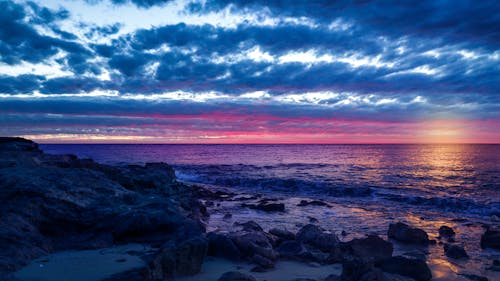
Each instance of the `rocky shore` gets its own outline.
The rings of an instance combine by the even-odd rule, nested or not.
[[[470,258],[463,246],[455,242],[455,230],[445,225],[435,230],[438,237],[436,241],[423,230],[398,221],[387,226],[387,239],[370,233],[363,237],[344,241],[336,234],[324,229],[317,224],[318,218],[304,218],[304,225],[294,232],[282,227],[263,228],[257,219],[235,222],[230,229],[207,230],[211,207],[230,201],[263,214],[286,212],[289,207],[275,198],[266,198],[259,195],[249,196],[177,182],[173,168],[164,163],[149,163],[142,165],[111,166],[97,163],[90,159],[80,159],[73,155],[49,155],[40,150],[36,143],[22,138],[0,138],[0,280],[16,280],[12,273],[36,259],[52,253],[67,250],[97,249],[133,243],[148,245],[148,251],[135,253],[144,261],[145,266],[110,276],[105,280],[170,280],[199,273],[206,258],[213,257],[252,264],[252,272],[259,273],[273,270],[278,262],[286,260],[307,264],[313,267],[340,263],[343,271],[320,279],[300,279],[290,276],[289,280],[346,281],[367,280],[430,280],[434,277],[424,257],[412,257],[394,254],[394,243],[400,243],[412,248],[439,247],[448,258],[457,260]],[[500,232],[494,227],[487,227],[479,243],[484,248],[500,250]],[[233,271],[220,274],[219,281],[256,280],[251,274]],[[303,200],[293,208],[312,206],[329,207],[328,203],[320,200]],[[472,280],[489,280],[482,276],[471,274],[463,277]],[[500,261],[493,260],[490,271],[500,271]],[[232,214],[227,212],[223,219],[230,219]]]

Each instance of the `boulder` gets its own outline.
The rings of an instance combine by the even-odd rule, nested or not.
[[[412,259],[400,256],[396,256],[377,262],[376,266],[386,272],[393,273],[412,278],[418,281],[426,281],[431,279],[432,275],[430,270],[425,261],[418,259]]]
[[[269,233],[277,237],[280,241],[295,240],[295,235],[294,233],[284,229],[278,228],[273,228],[269,230]]]
[[[202,264],[207,252],[208,244],[206,239],[201,237],[195,237],[179,243],[172,241],[163,246],[159,253],[149,266],[150,273],[150,277],[160,279],[173,277],[188,276],[196,274],[200,272]]]
[[[284,212],[285,210],[285,205],[282,203],[278,203],[270,202],[272,203],[265,201],[267,202],[261,202],[257,204],[242,204],[242,206],[247,207],[253,209],[269,212]]]
[[[457,245],[453,245],[446,243],[443,248],[444,248],[444,252],[446,256],[451,258],[458,259],[465,259],[469,258],[469,257],[463,247]]]
[[[489,248],[500,249],[500,230],[498,229],[489,228],[486,231],[481,237],[481,248]]]
[[[227,272],[222,275],[218,280],[219,281],[256,281],[256,280],[253,276],[241,273],[242,272],[232,271],[231,272]]]
[[[301,200],[299,204],[296,205],[299,206],[329,206],[326,202],[318,200],[310,200],[312,201],[305,200]]]
[[[334,250],[338,245],[339,241],[335,234],[329,233],[324,231],[318,226],[312,224],[308,224],[300,229],[296,236],[296,240],[313,246],[324,252],[330,252]]]
[[[423,230],[418,228],[413,228],[403,223],[399,222],[394,224],[389,224],[388,237],[404,243],[421,244],[428,245],[429,241],[427,233]]]
[[[344,254],[352,255],[361,259],[369,261],[376,261],[392,257],[393,250],[393,246],[391,242],[386,241],[379,237],[375,235],[369,235],[368,237],[360,239],[354,239],[344,244],[342,248]]]
[[[277,249],[276,249],[280,256],[280,258],[291,260],[302,261],[311,261],[313,258],[310,252],[309,253],[307,249],[302,243],[295,241],[285,241],[279,245]]]
[[[272,245],[267,236],[262,232],[258,232],[254,231],[254,232],[235,233],[231,235],[231,239],[237,247],[241,253],[243,257],[251,257],[257,254],[270,260],[275,261],[277,258],[277,253],[273,249]]]
[[[455,231],[450,227],[444,225],[440,227],[438,231],[439,232],[439,236],[445,238],[450,238],[454,236],[455,235]]]
[[[225,258],[229,260],[238,260],[241,258],[241,254],[239,250],[233,242],[229,237],[225,235],[211,232],[207,235],[208,243],[208,256],[212,256]]]
[[[234,225],[242,227],[242,230],[245,231],[255,231],[262,232],[263,230],[261,226],[254,221],[248,221],[244,223],[235,222]]]

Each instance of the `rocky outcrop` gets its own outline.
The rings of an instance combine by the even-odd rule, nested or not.
[[[488,228],[485,233],[481,236],[481,247],[484,248],[492,248],[500,250],[500,230],[498,229]]]
[[[348,242],[344,244],[342,248],[343,255],[347,255],[356,257],[364,260],[373,262],[383,260],[391,257],[393,253],[393,247],[392,243],[388,242],[377,236],[373,235],[369,235],[368,237],[360,239],[355,239]]]
[[[389,224],[388,237],[396,240],[402,242],[406,243],[419,244],[426,245],[430,243],[427,233],[423,230],[418,228],[413,228],[403,223],[399,222],[394,224]]]
[[[14,271],[31,260],[55,251],[71,249],[86,249],[106,247],[118,244],[133,242],[163,244],[169,241],[178,241],[183,248],[164,248],[156,254],[164,258],[172,254],[179,255],[174,272],[181,274],[189,274],[197,271],[197,264],[182,261],[181,257],[188,252],[200,258],[204,252],[204,246],[181,243],[187,239],[197,237],[205,231],[199,220],[201,207],[189,188],[177,182],[172,168],[165,163],[151,163],[144,166],[122,166],[118,167],[99,164],[89,159],[79,159],[73,155],[48,155],[39,150],[38,145],[28,140],[16,138],[0,138],[0,245],[0,272]]]
[[[453,245],[446,243],[443,247],[445,255],[448,257],[456,259],[465,259],[469,258],[469,257],[464,248],[460,246],[456,245]]]
[[[195,237],[181,242],[171,241],[165,244],[149,265],[149,272],[148,277],[151,279],[160,279],[174,277],[194,275],[200,272],[202,264],[207,252],[208,244],[205,238],[199,237]]]
[[[376,263],[376,266],[386,272],[393,273],[412,278],[418,281],[426,281],[431,279],[432,275],[430,270],[425,261],[417,259],[411,259],[404,257],[400,256],[396,256],[386,259],[385,259]]]
[[[296,236],[297,240],[303,243],[311,245],[315,247],[324,252],[330,252],[334,250],[338,245],[339,241],[336,235],[325,231],[318,226],[312,224],[308,224],[300,229]]]
[[[450,238],[454,236],[455,236],[455,231],[450,227],[444,225],[440,227],[438,231],[439,235],[439,237],[446,238]]]

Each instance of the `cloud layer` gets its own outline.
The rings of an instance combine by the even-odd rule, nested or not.
[[[0,0],[0,134],[28,136],[45,141],[92,141],[92,136],[129,140],[147,136],[153,141],[200,142],[293,142],[295,136],[296,142],[419,142],[423,141],[496,142],[500,139],[499,119],[500,51],[500,5],[494,1],[420,1],[411,5],[400,1],[339,1],[334,4],[329,1],[174,1],[133,0],[40,2]],[[137,15],[170,14],[170,18],[144,16],[138,24]],[[109,15],[104,23],[99,11],[107,11]]]

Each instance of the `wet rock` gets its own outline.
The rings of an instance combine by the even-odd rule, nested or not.
[[[443,249],[444,247],[444,251],[445,255],[451,258],[458,259],[465,259],[469,258],[469,257],[463,247],[457,245],[453,245],[445,243]]]
[[[481,236],[481,247],[484,248],[489,248],[500,249],[500,230],[498,229],[488,228],[485,233]]]
[[[413,228],[403,223],[399,222],[394,224],[389,224],[388,237],[396,240],[401,242],[417,244],[423,244],[425,245],[429,243],[429,241],[427,233],[421,229],[417,228]]]
[[[179,242],[199,235],[205,231],[199,220],[200,214],[199,204],[187,186],[176,182],[172,167],[162,163],[151,163],[144,166],[112,166],[99,164],[89,159],[79,159],[73,155],[45,155],[34,142],[22,139],[2,138],[0,142],[0,191],[0,255],[0,272],[11,272],[26,264],[31,260],[55,251],[64,250],[92,249],[112,246],[116,244],[132,242],[163,244],[176,238]]]
[[[282,203],[275,203],[261,202],[263,203],[253,204],[242,204],[242,206],[247,207],[253,209],[269,212],[284,212],[285,210],[285,205]]]
[[[188,276],[196,274],[200,272],[203,261],[207,253],[208,243],[206,239],[201,237],[197,237],[178,243],[174,241],[168,243],[161,249],[159,254],[154,258],[153,262],[149,265],[150,277],[159,279],[173,277]]]
[[[296,236],[297,241],[299,241],[313,246],[325,252],[329,252],[333,250],[338,245],[339,241],[335,234],[325,232],[318,226],[312,224],[308,224],[300,229]]]
[[[278,228],[273,228],[269,230],[269,233],[279,238],[280,241],[295,240],[295,235],[294,233],[284,229]]]
[[[305,200],[301,200],[299,204],[296,205],[299,206],[329,206],[326,202],[318,200],[310,200],[312,201]]]
[[[231,272],[227,272],[222,275],[218,280],[219,281],[256,281],[256,280],[253,276],[241,273],[242,272],[232,271]]]
[[[342,268],[341,281],[357,281],[362,280],[363,276],[373,270],[375,269],[373,263],[365,262],[367,261],[357,258],[350,259],[344,259],[342,263]]]
[[[440,227],[438,231],[439,232],[439,236],[445,238],[450,238],[454,236],[455,235],[455,231],[450,227],[444,225]]]
[[[225,215],[224,213],[223,219],[227,219],[225,220],[230,219],[232,218],[232,214],[228,213],[226,213]]]
[[[400,256],[396,256],[377,262],[376,266],[380,268],[386,272],[393,273],[412,278],[418,281],[426,281],[431,279],[432,275],[430,270],[425,261],[417,259],[411,259]]]
[[[367,237],[360,239],[355,239],[344,244],[342,248],[343,248],[344,255],[346,254],[355,256],[364,260],[371,261],[377,261],[389,258],[392,256],[393,250],[393,246],[391,242],[386,241],[379,237],[375,235],[371,235]]]
[[[255,231],[262,232],[263,230],[261,226],[257,223],[254,221],[248,221],[244,223],[235,222],[234,225],[242,227],[242,230],[245,231]]]
[[[489,281],[489,279],[485,277],[473,274],[469,274],[465,273],[466,274],[458,274],[465,277],[470,280],[475,281]]]
[[[239,250],[233,242],[228,236],[222,234],[214,233],[210,233],[207,235],[208,243],[208,256],[212,256],[225,258],[229,260],[238,260],[241,258],[241,254]]]
[[[273,249],[272,245],[265,233],[253,231],[254,232],[248,232],[232,234],[231,238],[235,245],[237,246],[243,257],[251,257],[255,255],[259,255],[273,261],[277,260],[277,253]]]
[[[280,256],[280,258],[291,260],[302,261],[309,261],[314,260],[314,259],[312,255],[302,243],[295,241],[286,241],[282,243],[281,243],[277,249],[276,249]]]

